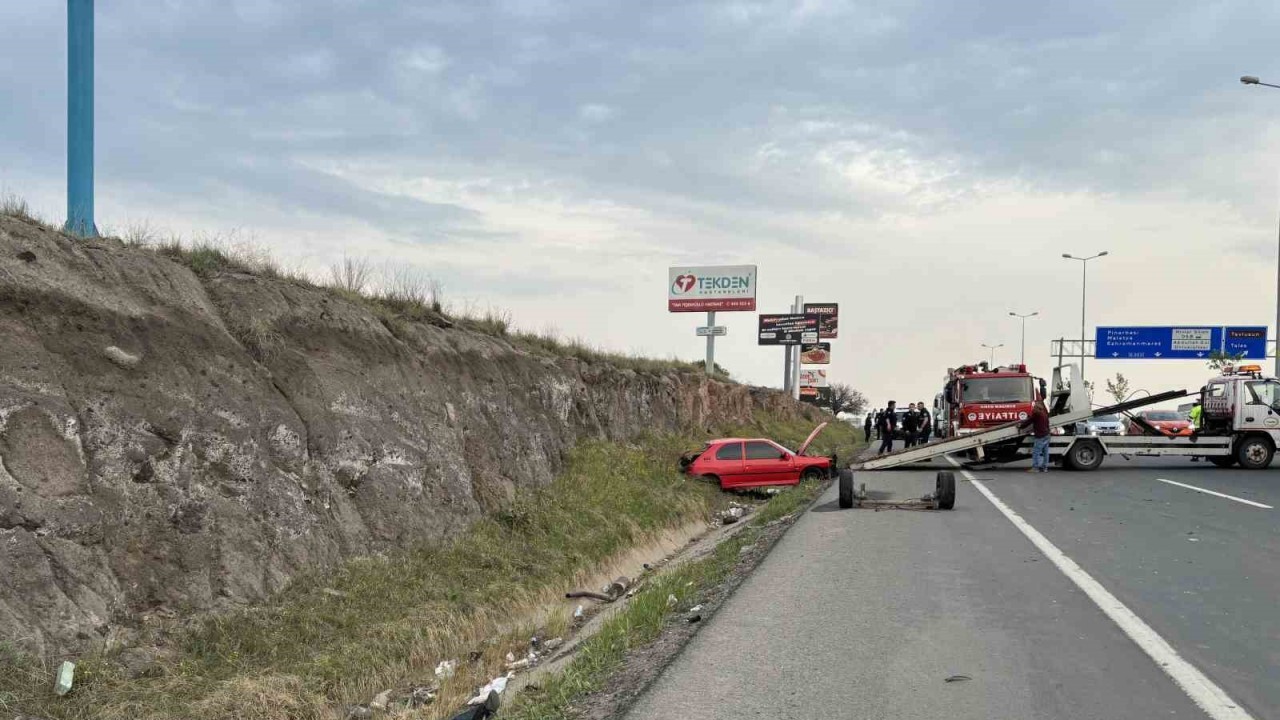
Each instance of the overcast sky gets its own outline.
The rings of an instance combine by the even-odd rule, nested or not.
[[[783,311],[795,295],[841,305],[842,319],[830,375],[864,390],[873,401],[933,399],[946,367],[987,357],[981,343],[1003,343],[996,360],[1017,360],[1020,325],[1007,311],[1040,312],[1027,326],[1027,361],[1037,373],[1049,373],[1049,339],[1080,334],[1080,266],[1060,254],[1112,253],[1090,266],[1089,324],[1274,324],[1280,90],[1240,85],[1240,74],[1280,80],[1280,5],[1270,2],[805,1],[707,2],[260,0],[114,0],[97,10],[97,208],[100,228],[143,222],[186,235],[237,230],[269,248],[283,263],[318,274],[345,254],[412,266],[439,279],[455,306],[506,308],[522,328],[552,327],[609,349],[700,359],[700,315],[666,313],[667,266],[685,264],[758,264],[761,312]],[[64,217],[65,2],[26,0],[0,6],[0,188],[22,195],[50,219]],[[756,347],[754,313],[723,313],[718,360],[745,382],[780,384],[781,349]],[[1196,362],[1095,363],[1089,375],[1128,373],[1138,388],[1199,387],[1207,372]]]

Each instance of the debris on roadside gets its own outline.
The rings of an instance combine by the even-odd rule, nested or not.
[[[701,614],[693,614],[687,617],[687,622],[690,624],[694,624],[700,622],[702,618]]]
[[[734,502],[729,508],[718,513],[716,517],[722,525],[726,525],[738,522],[745,515],[748,509]]]
[[[703,607],[701,604],[698,604],[689,609],[691,613],[697,613],[701,611]]]
[[[370,710],[383,711],[387,710],[391,700],[391,690],[387,689],[379,693],[370,701],[369,706]]]
[[[501,704],[499,690],[490,690],[479,702],[469,703],[467,707],[452,717],[450,720],[485,720],[491,717],[499,708]]]
[[[576,621],[582,621],[584,618],[584,608],[582,605],[578,605],[575,610],[573,614],[573,619]]]
[[[678,601],[677,597],[673,594],[669,594],[666,602],[669,607],[673,607],[677,605]]]
[[[620,576],[603,588],[601,592],[583,590],[567,592],[565,598],[589,598],[598,600],[602,602],[613,602],[624,596],[631,585],[631,580],[624,576]]]
[[[59,696],[65,696],[71,691],[74,681],[75,663],[68,661],[64,661],[59,668],[55,685],[55,693]]]
[[[361,705],[354,705],[349,708],[346,716],[346,720],[368,720],[373,717],[373,712],[368,707]]]
[[[467,705],[475,705],[488,704],[490,698],[499,695],[505,691],[508,682],[512,674],[507,672],[507,674],[493,678],[489,683],[482,687],[478,693],[468,701]]]
[[[563,638],[557,637],[544,641],[543,646],[544,651],[549,652],[553,651],[562,645],[564,641]]]
[[[964,675],[953,675],[945,678],[944,682],[950,683],[957,682],[968,681],[972,679],[970,676]]]
[[[435,685],[433,686],[418,686],[411,689],[408,699],[410,707],[414,708],[424,706],[434,702],[441,686]]]
[[[441,680],[451,678],[455,673],[457,664],[457,660],[442,660],[436,667],[434,672],[436,677]]]

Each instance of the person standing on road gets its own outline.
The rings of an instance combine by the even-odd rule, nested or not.
[[[1050,432],[1048,411],[1042,399],[1037,399],[1029,417],[1019,424],[1019,428],[1032,427],[1034,440],[1032,455],[1032,467],[1028,472],[1048,472]]]
[[[881,443],[878,454],[892,453],[893,449],[893,434],[896,423],[895,408],[896,402],[891,400],[886,407],[881,413],[878,425],[878,431],[881,439]]]
[[[904,437],[904,447],[909,448],[914,446],[918,438],[919,417],[917,412],[915,403],[910,403],[907,413],[904,416],[902,422],[902,429]]]
[[[1203,410],[1200,399],[1197,399],[1188,413],[1188,417],[1192,426],[1192,436],[1198,434],[1201,428]],[[1197,462],[1200,460],[1200,456],[1192,456],[1190,461]]]
[[[923,445],[928,443],[932,431],[933,421],[931,410],[926,407],[923,401],[918,404],[920,420],[918,444]]]
[[[869,411],[864,421],[864,441],[869,442],[872,430],[873,420],[873,413]]]
[[[873,428],[876,440],[881,438],[880,428],[884,413],[884,409],[878,409],[875,413],[874,425]]]

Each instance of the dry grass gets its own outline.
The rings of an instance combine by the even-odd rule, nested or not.
[[[11,192],[2,192],[0,196],[0,214],[49,228],[53,227],[42,218],[32,212],[26,200]]]

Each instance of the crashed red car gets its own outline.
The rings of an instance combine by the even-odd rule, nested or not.
[[[680,460],[682,472],[699,477],[718,481],[722,489],[746,488],[797,484],[803,479],[819,479],[829,476],[836,463],[836,456],[824,457],[809,456],[805,454],[813,440],[828,423],[824,422],[815,428],[803,444],[794,452],[771,440],[762,438],[728,438],[712,440],[700,450],[683,455]]]
[[[1136,413],[1136,417],[1140,418],[1160,432],[1168,436],[1189,436],[1193,434],[1193,428],[1191,423],[1185,416],[1178,412],[1163,410],[1149,410]],[[1128,426],[1128,435],[1141,435],[1146,433],[1138,423],[1130,422]]]

